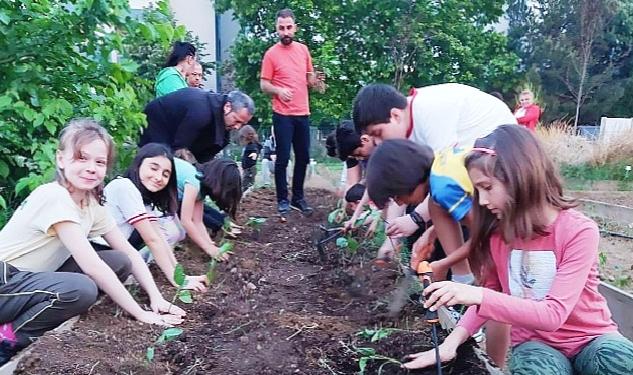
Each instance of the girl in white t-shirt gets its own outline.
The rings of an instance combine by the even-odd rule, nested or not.
[[[111,297],[121,308],[140,321],[165,326],[181,323],[186,312],[164,299],[141,256],[126,240],[103,205],[103,180],[113,160],[114,144],[107,131],[92,119],[74,120],[62,131],[56,157],[56,181],[38,187],[29,195],[0,232],[0,365],[5,362],[22,347],[72,316],[85,312],[97,299],[97,287]],[[133,298],[122,283],[131,272],[149,296],[151,311],[144,310]],[[100,235],[115,250],[95,251],[87,239]]]
[[[171,283],[176,286],[173,275],[177,262],[172,246],[184,238],[185,233],[179,223],[176,215],[177,207],[177,194],[176,177],[172,152],[166,145],[155,143],[149,143],[142,147],[123,176],[113,179],[104,189],[106,204],[118,227],[131,244],[147,245],[156,263]],[[200,291],[205,291],[206,276],[187,276],[185,288]]]

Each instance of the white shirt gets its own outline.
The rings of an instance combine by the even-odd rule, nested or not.
[[[489,134],[500,125],[509,124],[517,124],[516,119],[505,103],[498,99],[473,87],[455,83],[448,83],[417,88],[411,103],[411,112],[413,123],[413,128],[409,138],[413,142],[430,146],[435,152],[448,147],[471,147],[477,139]]]

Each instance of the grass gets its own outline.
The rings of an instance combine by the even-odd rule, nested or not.
[[[606,142],[598,140],[593,142],[576,134],[568,122],[556,121],[546,127],[542,127],[537,130],[537,135],[541,140],[546,152],[560,168],[561,175],[565,178],[567,187],[573,190],[579,190],[592,189],[593,182],[602,181],[615,181],[617,190],[633,190],[633,171],[626,171],[627,166],[633,165],[633,145],[629,134],[624,134],[616,139]]]

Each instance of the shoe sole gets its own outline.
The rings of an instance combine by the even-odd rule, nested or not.
[[[290,205],[290,208],[297,211],[301,213],[305,216],[309,216],[312,215],[313,211],[314,210],[310,210],[304,211],[302,210],[298,207]]]

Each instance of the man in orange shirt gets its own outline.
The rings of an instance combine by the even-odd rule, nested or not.
[[[293,40],[297,28],[293,12],[287,8],[277,12],[276,28],[280,41],[266,51],[262,63],[260,85],[263,92],[272,96],[274,135],[277,143],[275,167],[275,180],[278,210],[282,217],[292,208],[309,215],[313,209],[308,205],[304,198],[303,186],[309,158],[310,141],[308,87],[313,87],[323,91],[325,86],[322,74],[318,77],[314,72],[311,56],[306,45]],[[292,200],[288,201],[288,191],[286,171],[289,160],[291,145],[295,153],[295,160],[292,185]]]

